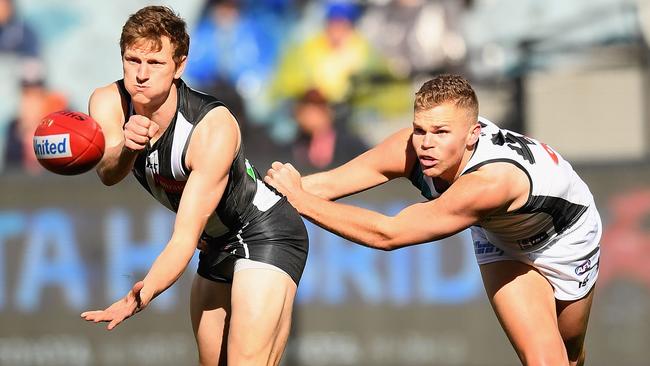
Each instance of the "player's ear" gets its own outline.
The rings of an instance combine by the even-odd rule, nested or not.
[[[175,79],[179,79],[183,73],[186,65],[187,57],[188,56],[182,56],[176,66],[176,70],[174,76]]]
[[[471,127],[470,132],[468,136],[468,140],[467,142],[468,146],[471,146],[477,143],[478,140],[480,135],[481,127],[479,123],[475,122]]]

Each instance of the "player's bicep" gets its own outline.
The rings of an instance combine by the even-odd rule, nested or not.
[[[479,222],[481,218],[496,212],[505,212],[512,199],[511,190],[508,184],[508,177],[496,178],[490,175],[477,172],[460,178],[445,192],[441,196],[434,200],[409,206],[394,217],[392,225],[395,229],[391,236],[395,242],[392,246],[398,247],[413,243],[419,243],[441,239],[457,233]]]
[[[423,203],[417,203],[406,208],[392,219],[393,232],[390,236],[392,242],[389,246],[393,249],[416,243],[423,243],[438,240],[455,234],[463,230],[476,223],[478,219],[474,213],[469,211],[464,211],[446,207],[441,202],[435,201],[431,201]]]

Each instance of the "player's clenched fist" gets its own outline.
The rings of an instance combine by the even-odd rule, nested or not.
[[[158,124],[152,121],[147,117],[139,115],[132,115],[129,119],[124,128],[124,133],[125,139],[124,146],[129,149],[135,151],[140,151],[145,147],[151,138],[155,135],[159,128]]]
[[[279,162],[274,162],[268,171],[264,181],[272,186],[291,200],[291,195],[301,190],[302,190],[300,173],[289,163],[284,164]]]

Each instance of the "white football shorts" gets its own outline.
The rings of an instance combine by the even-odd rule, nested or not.
[[[595,205],[591,205],[578,221],[550,243],[538,251],[522,254],[506,252],[488,242],[482,228],[473,226],[471,232],[476,257],[479,265],[507,260],[523,262],[537,269],[551,284],[554,289],[554,295],[557,300],[572,301],[584,297],[591,289],[595,283],[599,273],[600,240],[602,232],[602,225],[600,217]]]

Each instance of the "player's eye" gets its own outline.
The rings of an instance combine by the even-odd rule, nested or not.
[[[424,129],[418,127],[414,127],[414,134],[418,135],[422,135],[426,133],[425,132]]]

